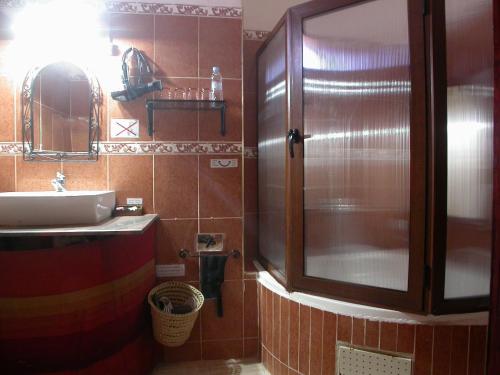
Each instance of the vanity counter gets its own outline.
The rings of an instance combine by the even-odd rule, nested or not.
[[[95,225],[82,225],[40,227],[22,227],[18,228],[4,227],[0,227],[0,237],[39,236],[102,236],[122,234],[129,234],[133,235],[142,234],[160,217],[156,214],[147,214],[142,216],[129,216],[113,217]]]

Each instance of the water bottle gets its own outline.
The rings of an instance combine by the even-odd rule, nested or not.
[[[216,66],[215,65],[212,69],[211,82],[211,99],[214,100],[223,100],[223,96],[222,77],[220,72],[220,68]]]

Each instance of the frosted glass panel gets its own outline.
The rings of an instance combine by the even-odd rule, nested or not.
[[[286,61],[285,56],[286,36],[284,27],[282,27],[267,46],[265,50],[260,56],[258,62],[258,133],[259,137],[258,144],[259,212],[259,252],[285,275],[285,163],[286,131]]]
[[[305,142],[304,190],[305,274],[314,277],[403,291],[408,290],[410,183],[410,97],[411,92],[407,8],[406,0],[377,0],[309,19],[304,22],[303,51],[304,132]]]
[[[493,119],[493,31],[492,0],[446,0],[447,77],[448,89],[447,129],[448,133],[448,198],[447,245],[445,283],[445,299],[488,295],[490,284],[491,244]]]

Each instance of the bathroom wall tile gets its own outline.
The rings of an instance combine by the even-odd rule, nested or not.
[[[208,111],[200,112],[200,124],[199,133],[201,141],[218,141],[222,142],[237,141],[241,141],[242,137],[242,80],[229,80],[223,79],[223,92],[227,107],[225,116],[226,134],[221,136],[220,131],[220,111]],[[210,81],[206,79],[200,79],[199,84],[199,88],[205,88],[210,87]]]
[[[198,125],[199,111],[180,110],[160,110],[154,111],[154,139],[157,141],[198,141]],[[198,79],[173,78],[161,78],[165,90],[154,93],[155,99],[168,99],[168,88],[173,96],[176,88],[191,88],[198,89]]]
[[[435,326],[434,329],[433,359],[432,375],[449,375],[450,367],[450,352],[452,329],[450,326]]]
[[[244,251],[245,267],[245,271],[252,271],[256,270],[255,266],[253,262],[257,258],[258,252],[258,213],[248,213],[245,210],[244,223],[245,232],[244,235]]]
[[[66,162],[62,164],[62,169],[63,173],[66,177],[66,187],[70,190],[107,190],[107,178],[108,156],[104,155],[101,155],[96,162],[82,163],[76,163]]]
[[[257,292],[257,280],[245,280],[244,283],[245,286],[244,291],[244,337],[258,337],[258,315]]]
[[[294,369],[298,369],[299,355],[299,333],[300,329],[299,310],[299,304],[290,300],[289,305],[289,325],[290,329],[289,338],[289,367]]]
[[[258,210],[258,202],[257,204],[258,196],[258,178],[257,167],[258,161],[255,159],[245,158],[244,161],[245,168],[244,169],[244,190],[245,194],[244,199],[245,214],[248,212],[256,213]]]
[[[154,155],[154,168],[155,182],[154,186],[155,202],[155,209],[161,218],[196,218],[198,214],[198,157],[185,155],[181,156],[160,155]],[[193,249],[194,245],[194,238],[192,243],[189,245],[189,249]]]
[[[262,355],[262,361],[265,368],[269,371],[270,369],[270,356],[268,351],[263,346]]]
[[[199,195],[200,205],[200,217],[204,218],[217,217],[240,217],[242,212],[242,204],[241,157],[237,156],[200,156],[199,160],[200,164],[199,167],[200,191]],[[210,160],[214,158],[221,159],[237,159],[238,163],[238,168],[210,168]]]
[[[363,319],[353,318],[353,330],[352,341],[353,345],[364,345],[365,326],[365,322]]]
[[[221,288],[223,304],[223,317],[217,317],[216,306],[216,299],[206,299],[201,313],[202,325],[202,335],[203,341],[208,340],[241,339],[243,336],[243,324],[242,320],[243,314],[243,294],[242,281],[225,281]]]
[[[288,365],[289,361],[288,359],[289,353],[289,339],[290,327],[289,323],[290,313],[290,303],[289,299],[285,298],[280,298],[280,349],[278,357],[280,361]]]
[[[338,341],[346,342],[347,343],[351,343],[352,341],[352,317],[342,315],[338,315],[338,329],[337,333]]]
[[[280,301],[281,297],[277,294],[273,293],[273,318],[272,341],[272,348],[271,352],[276,356],[279,355],[280,349],[280,330],[281,310]]]
[[[236,219],[204,219],[200,220],[200,233],[225,233],[224,247],[224,251],[228,251],[237,250],[242,251],[242,220],[238,218]],[[225,268],[225,280],[237,280],[242,279],[242,267],[243,261],[242,257],[235,258],[230,256],[227,260]],[[253,337],[257,337],[256,333]]]
[[[374,321],[366,320],[365,344],[365,345],[370,347],[373,348],[379,348],[379,342],[380,324],[378,321]]]
[[[337,315],[329,312],[324,312],[323,340],[322,347],[323,345],[322,358],[322,374],[327,375],[334,374],[335,366],[336,341],[337,331]]]
[[[117,204],[126,204],[126,198],[143,198],[144,209],[146,213],[153,213],[153,156],[109,156],[109,188],[116,191]]]
[[[266,326],[265,337],[265,344],[267,349],[269,350],[272,348],[273,320],[273,293],[268,289],[264,287],[265,293],[266,306],[265,313]]]
[[[24,161],[20,155],[16,159],[16,168],[17,176],[16,174],[17,182],[16,187],[17,191],[49,191],[53,190],[51,182],[55,177],[57,172],[61,170],[61,166],[60,163],[45,163]]]
[[[288,375],[299,375],[299,374],[298,372],[294,370],[289,368],[288,371]]]
[[[0,106],[1,110],[0,123],[0,142],[8,142],[14,140],[14,123],[15,119],[14,112],[14,86],[9,78],[5,76],[0,76]]]
[[[202,77],[210,77],[213,65],[220,67],[223,78],[241,78],[242,56],[242,19],[232,19],[205,17],[199,19],[200,24],[199,41],[199,55],[200,71],[199,75]]]
[[[258,339],[257,338],[253,339],[246,339],[245,337],[244,342],[244,358],[258,358],[259,352],[259,347],[260,343]]]
[[[382,350],[395,351],[397,343],[397,326],[395,323],[381,322],[380,345],[380,349]]]
[[[416,327],[415,358],[414,375],[430,375],[432,368],[433,335],[433,327],[425,325],[417,325]]]
[[[257,53],[258,49],[262,46],[263,42],[255,40],[244,40],[243,43],[243,74],[245,85],[245,93],[250,92],[257,92]]]
[[[189,342],[179,347],[163,347],[163,360],[168,363],[182,362],[189,361],[197,361],[202,359],[201,354],[201,342]]]
[[[198,77],[198,17],[174,16],[168,16],[158,15],[155,19],[155,74],[159,76],[184,77]]]
[[[110,37],[112,42],[119,47],[118,55],[119,55],[121,61],[121,56],[125,51],[128,48],[132,46],[138,49],[144,53],[151,67],[153,67],[154,57],[154,15],[134,14],[109,13],[107,16],[110,29]]]
[[[233,358],[243,358],[243,340],[241,339],[239,340],[211,341],[204,341],[202,344],[202,359],[205,360],[226,359]]]
[[[257,93],[253,92],[247,92],[245,89],[244,96],[244,145],[248,147],[257,147],[257,130],[258,126],[257,115]]]
[[[311,308],[308,306],[300,305],[299,312],[300,327],[299,336],[299,360],[298,369],[301,374],[308,375],[309,373],[310,347],[310,339],[311,317]]]
[[[487,327],[483,326],[470,326],[469,359],[469,375],[481,375],[485,373],[486,361],[486,347]]]
[[[457,375],[466,375],[467,373],[468,341],[469,343],[469,330],[467,326],[453,326],[452,329],[452,336],[451,345],[450,374]]]
[[[199,258],[191,258],[183,259],[178,256],[180,249],[188,249],[192,251],[195,242],[196,234],[198,231],[198,220],[161,220],[157,227],[156,256],[156,264],[185,264],[186,276],[172,279],[187,281],[192,281],[199,280]]]
[[[262,346],[266,346],[266,326],[268,322],[266,318],[266,290],[262,285],[261,283],[258,283],[259,291],[259,335],[261,342]]]
[[[323,311],[318,309],[312,308],[311,311],[311,329],[310,352],[310,374],[321,374],[322,364],[322,355],[323,347],[322,349],[323,339]]]
[[[9,157],[0,157],[0,192],[11,192],[15,191],[15,157]]]
[[[119,102],[114,100],[110,100],[110,119],[134,119],[139,121],[139,138],[132,139],[119,137],[113,138],[110,137],[110,141],[118,141],[122,140],[129,141],[151,141],[152,137],[148,135],[147,128],[148,119],[145,107],[146,99],[153,99],[153,94],[147,94],[135,100],[127,102]]]
[[[414,349],[415,333],[415,326],[408,324],[397,324],[397,351],[403,353],[413,353]]]

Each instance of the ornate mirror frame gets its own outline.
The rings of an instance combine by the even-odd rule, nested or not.
[[[99,135],[100,109],[102,101],[102,95],[99,83],[96,77],[87,70],[72,63],[71,64],[79,68],[86,76],[89,86],[89,109],[88,126],[89,130],[88,145],[88,151],[82,151],[69,152],[61,151],[45,151],[36,149],[34,143],[34,92],[36,79],[42,70],[48,66],[68,62],[63,61],[59,61],[41,66],[37,66],[31,69],[27,74],[22,84],[21,99],[22,132],[23,144],[23,159],[27,161],[49,161],[53,162],[62,161],[97,161],[99,152]]]

